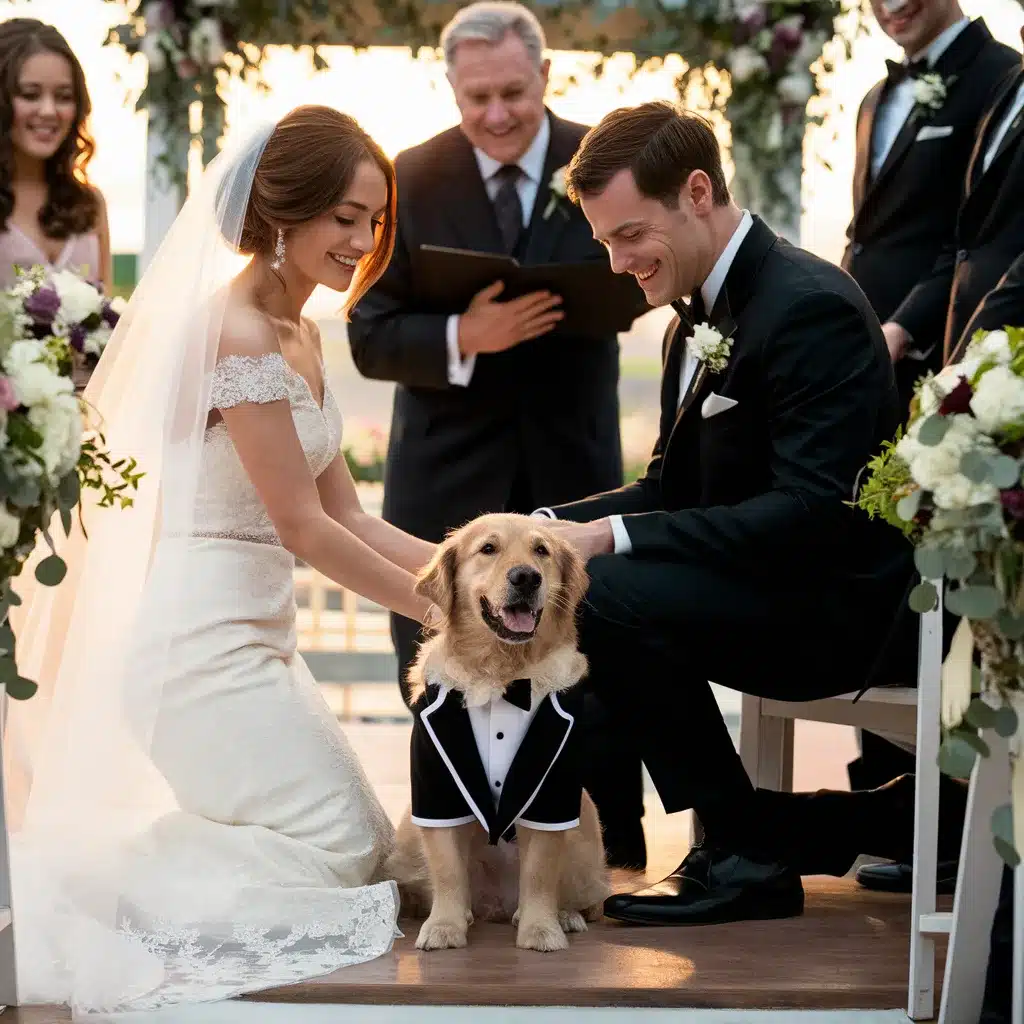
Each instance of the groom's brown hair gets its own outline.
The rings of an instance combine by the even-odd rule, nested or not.
[[[664,101],[654,101],[630,108],[619,108],[606,115],[584,138],[567,171],[567,194],[574,203],[582,197],[599,195],[617,173],[629,168],[640,194],[659,201],[671,208],[676,208],[681,188],[694,170],[705,171],[711,182],[714,205],[728,205],[730,196],[722,165],[720,148],[711,123],[700,115]]]

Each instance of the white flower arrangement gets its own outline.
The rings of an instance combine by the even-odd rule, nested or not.
[[[563,215],[569,216],[563,205],[567,200],[567,165],[564,165],[553,172],[548,184],[548,188],[551,194],[548,203],[543,212],[543,219],[547,220],[557,208],[562,209]]]
[[[910,594],[910,606],[921,613],[937,606],[937,583],[944,581],[946,609],[962,617],[942,674],[942,719],[945,735],[940,754],[940,766],[953,777],[968,777],[975,757],[991,754],[984,732],[991,730],[1010,740],[1013,802],[998,809],[992,820],[995,844],[1005,861],[1015,867],[1024,851],[1024,753],[1019,723],[1024,711],[1024,328],[975,333],[960,361],[923,380],[912,405],[908,430],[870,463],[868,476],[855,504],[901,529],[915,544],[915,564],[923,580]],[[971,667],[975,647],[980,655],[980,671]]]
[[[72,377],[77,362],[88,351],[101,352],[118,315],[97,290],[71,273],[49,274],[41,266],[22,273],[10,289],[0,294],[0,681],[11,698],[26,699],[35,691],[35,684],[17,674],[13,631],[5,621],[10,607],[20,603],[10,583],[19,574],[42,533],[52,552],[37,564],[34,574],[42,585],[59,585],[67,570],[49,534],[52,518],[58,513],[66,534],[71,530],[73,513],[83,488],[99,491],[98,505],[128,507],[141,476],[133,459],[114,463],[105,450],[102,434],[86,431],[85,405],[76,394]]]
[[[929,72],[916,78],[913,84],[913,93],[915,104],[921,109],[933,112],[940,110],[943,106],[946,99],[948,88],[954,80],[953,78],[943,79],[941,75],[933,72]]]
[[[715,328],[705,322],[694,326],[692,335],[686,338],[687,351],[696,359],[705,365],[710,373],[719,373],[726,368],[733,343],[732,336],[725,337]]]

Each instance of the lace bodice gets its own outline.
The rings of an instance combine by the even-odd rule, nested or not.
[[[341,415],[325,378],[323,409],[319,407],[304,378],[293,369],[279,353],[255,357],[229,355],[218,362],[214,372],[210,405],[211,410],[229,408],[246,402],[265,403],[287,398],[290,404],[297,433],[311,471],[315,477],[324,472],[338,454],[342,435]],[[220,420],[206,431],[197,497],[193,534],[276,544],[280,542],[267,512],[238,457],[225,424]]]

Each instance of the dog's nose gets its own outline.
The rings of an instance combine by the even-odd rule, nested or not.
[[[542,581],[541,573],[530,566],[521,565],[514,567],[508,571],[507,577],[509,584],[521,593],[533,593],[539,588]]]

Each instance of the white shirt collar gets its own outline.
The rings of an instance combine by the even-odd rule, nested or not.
[[[550,124],[546,111],[538,130],[532,142],[517,163],[522,172],[536,184],[540,185],[550,137]],[[482,178],[487,182],[503,165],[475,146],[474,151]]]
[[[748,210],[743,210],[742,218],[705,281],[701,286],[701,293],[706,311],[710,315],[738,249],[752,226],[752,218]]]
[[[965,16],[943,31],[921,54],[916,55],[910,59],[926,58],[930,67],[933,67],[938,60],[960,34],[970,23],[971,19]]]

